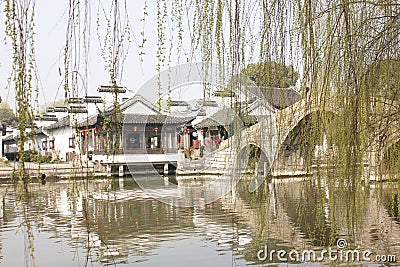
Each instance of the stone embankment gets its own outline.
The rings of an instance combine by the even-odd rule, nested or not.
[[[32,178],[37,177],[42,177],[43,174],[47,178],[66,178],[75,177],[98,176],[106,176],[105,168],[98,164],[95,164],[91,162],[83,162],[81,163],[57,163],[51,164],[25,163],[25,174]],[[0,178],[5,179],[10,179],[18,177],[18,162],[8,167],[0,167]]]

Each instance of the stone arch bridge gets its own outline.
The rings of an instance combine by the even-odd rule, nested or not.
[[[192,164],[178,163],[177,174],[197,173],[201,172],[214,174],[234,170],[244,173],[259,173],[261,177],[270,172],[275,176],[283,176],[304,175],[308,173],[310,166],[306,164],[307,158],[306,148],[312,151],[313,160],[332,157],[335,151],[334,144],[330,144],[327,138],[313,142],[313,148],[308,148],[303,144],[308,140],[301,140],[305,133],[305,127],[310,127],[314,115],[322,116],[326,118],[325,122],[329,123],[331,118],[340,112],[332,100],[322,105],[318,99],[306,97],[288,107],[258,117],[258,122],[234,135],[221,143],[219,149],[208,155],[201,161],[200,165]],[[379,173],[379,167],[385,155],[381,152],[400,141],[400,134],[395,125],[388,132],[390,136],[388,143],[381,143],[379,136],[371,136],[370,144],[365,153],[363,163],[368,175],[376,178]],[[328,133],[322,136],[330,135]]]

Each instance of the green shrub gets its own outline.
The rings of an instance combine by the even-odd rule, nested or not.
[[[50,156],[44,156],[40,154],[36,151],[32,150],[26,150],[28,151],[24,151],[23,156],[24,161],[27,162],[46,163],[50,163],[52,159],[52,157]],[[19,161],[20,156],[18,153],[16,156],[16,160]]]

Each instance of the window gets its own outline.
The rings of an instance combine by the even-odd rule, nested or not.
[[[149,134],[147,141],[147,148],[156,149],[154,148],[159,148],[159,138],[158,136],[150,135]]]
[[[127,148],[140,148],[140,141],[139,134],[128,134],[126,141],[127,145]]]
[[[46,140],[42,142],[42,148],[43,150],[47,150],[47,140]]]
[[[69,138],[69,148],[75,148],[75,139],[76,138],[73,137]]]
[[[49,143],[49,149],[54,149],[54,140],[50,140]]]

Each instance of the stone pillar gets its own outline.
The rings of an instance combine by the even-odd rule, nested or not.
[[[112,168],[111,164],[107,164],[106,167],[106,172],[108,177],[111,177],[112,175]]]
[[[124,179],[123,178],[119,178],[119,182],[118,180],[119,184],[119,188],[122,189],[124,188]]]
[[[183,147],[184,149],[188,148],[187,145],[187,134],[185,131],[182,136],[183,140],[182,143],[183,141]]]
[[[91,129],[92,139],[92,144],[91,145],[93,150],[95,150],[96,147],[95,136],[96,138],[95,131],[94,129]]]
[[[3,146],[3,136],[0,136],[1,140],[0,138],[1,141],[0,144],[0,154],[3,158],[4,155]]]
[[[142,129],[144,130],[139,133],[141,133],[140,136],[142,138],[141,147],[145,152],[147,147],[147,142],[146,137],[145,128]]]
[[[169,164],[167,163],[165,164],[164,165],[164,175],[167,176],[168,176],[169,172]]]
[[[162,148],[165,154],[167,152],[169,148],[167,140],[167,135],[166,130],[163,135],[162,133],[160,139],[161,145],[160,143],[160,148]]]
[[[119,177],[123,177],[124,173],[124,166],[123,165],[119,165]]]

